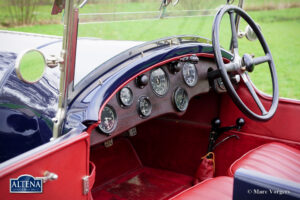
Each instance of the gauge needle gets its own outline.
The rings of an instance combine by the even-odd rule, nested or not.
[[[157,84],[160,84],[159,78],[157,78],[156,81]]]
[[[109,125],[109,121],[113,119],[109,117],[105,117],[104,119],[104,123],[105,125]]]

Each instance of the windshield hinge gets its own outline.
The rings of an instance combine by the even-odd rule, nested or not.
[[[50,55],[46,60],[46,63],[48,67],[53,68],[57,67],[58,65],[63,63],[64,61],[65,60],[61,57],[58,57],[54,55]]]

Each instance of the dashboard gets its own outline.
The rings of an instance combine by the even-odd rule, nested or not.
[[[133,77],[122,85],[114,94],[105,105],[101,112],[101,122],[91,135],[91,145],[100,143],[118,135],[146,121],[168,113],[173,113],[180,116],[184,114],[188,107],[190,99],[197,95],[208,92],[210,88],[207,73],[209,70],[216,69],[216,65],[212,59],[199,56],[195,54],[175,58],[168,62],[161,62],[150,67]]]

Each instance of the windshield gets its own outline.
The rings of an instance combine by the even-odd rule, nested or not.
[[[80,10],[79,18],[80,18],[78,34],[81,39],[78,40],[77,56],[75,78],[75,85],[96,67],[123,51],[144,42],[154,40],[161,38],[179,35],[195,35],[205,37],[211,39],[211,33],[214,16],[220,6],[226,4],[227,0],[113,0],[89,0],[87,4]],[[82,37],[89,37],[98,38],[102,40],[92,40],[83,39]]]
[[[124,50],[144,42],[166,37],[178,35],[196,35],[211,39],[214,16],[220,7],[227,4],[227,0],[173,0],[166,6],[162,6],[162,0],[89,0],[87,4],[80,10],[80,18],[78,34],[81,39],[78,40],[76,71],[75,76],[75,85],[89,73],[94,69]],[[299,69],[299,39],[298,35],[300,31],[299,21],[300,17],[300,0],[275,0],[271,1],[259,0],[245,0],[243,7],[249,14],[262,28],[262,32],[271,50],[274,59],[278,74],[278,79],[280,91],[280,96],[300,99]],[[265,74],[269,74],[269,70],[268,66],[263,67],[266,63],[261,67],[257,67],[250,75],[252,80],[257,88],[268,94],[272,94],[272,90],[271,77]],[[258,57],[264,55],[260,44],[257,40],[251,42],[244,37],[239,40],[239,55],[241,56],[245,53]],[[220,43],[225,50],[229,50],[231,35],[229,17],[224,15],[220,29]],[[247,25],[242,19],[239,28],[239,33],[244,31]],[[239,0],[231,0],[230,2],[235,5],[239,4]],[[98,40],[82,39],[82,37],[89,37],[96,38]]]

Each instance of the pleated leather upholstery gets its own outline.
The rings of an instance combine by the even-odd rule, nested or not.
[[[174,197],[170,199],[174,200],[232,200],[233,192],[233,179],[234,178],[230,177],[220,176],[222,177],[211,178],[213,179],[208,179],[184,191]]]
[[[255,149],[250,151],[234,162],[230,167],[228,171],[229,176],[234,176],[235,171],[239,168],[242,168],[261,172],[272,176],[289,180],[296,182],[300,182],[300,152],[299,150],[289,146],[281,143],[274,142],[272,143],[265,144]]]

